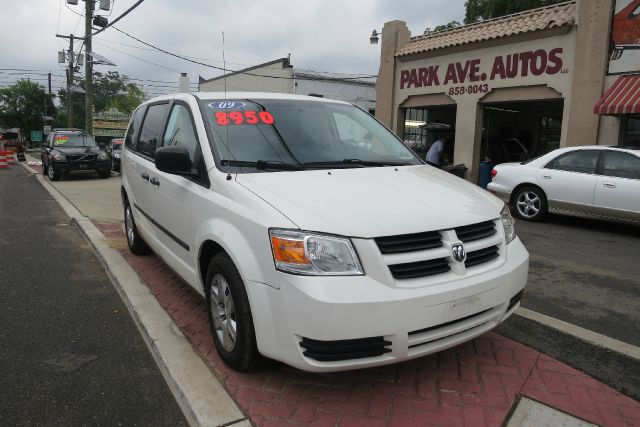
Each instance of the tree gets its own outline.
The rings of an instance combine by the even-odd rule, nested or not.
[[[454,20],[446,24],[437,26],[431,31],[428,27],[425,31],[425,34],[433,32],[436,32],[459,27],[461,25],[458,21]]]
[[[94,73],[93,88],[93,105],[96,112],[103,111],[108,109],[114,107],[123,112],[129,112],[136,108],[144,99],[144,94],[136,84],[130,83],[127,77],[116,72],[108,72],[105,74],[98,72]],[[73,111],[73,127],[85,128],[85,118],[84,113],[85,109],[84,96],[80,94],[72,93]],[[62,105],[60,113],[56,119],[56,125],[67,127],[67,93],[65,89],[59,90],[59,97]],[[86,83],[82,78],[77,84],[84,88]]]
[[[495,18],[532,9],[551,5],[567,1],[565,0],[468,0],[465,4],[466,11],[465,16],[464,23],[469,24],[484,20]]]
[[[19,80],[13,85],[0,90],[0,125],[7,127],[17,127],[21,129],[24,135],[29,135],[32,130],[42,130],[44,123],[45,103],[48,115],[54,115],[56,110],[52,100],[52,96],[46,94],[44,87],[37,83],[29,80]]]

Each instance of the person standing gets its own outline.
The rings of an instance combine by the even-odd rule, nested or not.
[[[440,136],[431,146],[428,151],[426,155],[426,159],[427,163],[437,166],[440,166],[440,164],[442,157],[446,140],[446,137]]]

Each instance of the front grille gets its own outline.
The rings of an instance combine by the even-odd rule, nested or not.
[[[521,291],[511,298],[508,305],[507,312],[511,310],[521,299],[524,290],[521,290]]]
[[[458,239],[465,243],[485,238],[493,235],[497,233],[494,221],[487,221],[479,223],[455,228]]]
[[[499,257],[498,246],[492,246],[474,251],[472,251],[467,253],[467,258],[464,265],[468,268],[481,264],[485,263]]]
[[[448,272],[450,269],[449,263],[447,258],[439,258],[430,260],[407,263],[391,265],[389,267],[393,277],[396,279],[406,279],[424,277]]]
[[[96,155],[92,154],[89,154],[85,155],[68,155],[66,156],[69,161],[95,161],[96,157]]]
[[[420,334],[433,331],[442,328],[460,323],[462,323],[467,320],[477,316],[480,316],[492,310],[493,309],[489,309],[458,319],[426,328],[410,332],[409,331],[409,336]],[[417,344],[415,345],[410,345],[410,348],[416,346],[422,344]]]
[[[437,248],[442,246],[442,235],[437,231],[433,231],[431,232],[427,232],[395,236],[381,237],[376,238],[375,241],[379,248],[382,254],[388,254],[408,252],[432,249]]]
[[[379,356],[386,353],[391,352],[391,341],[384,340],[384,336],[376,337],[342,340],[324,341],[316,340],[303,337],[300,346],[305,349],[303,355],[314,360],[327,362],[357,359]]]

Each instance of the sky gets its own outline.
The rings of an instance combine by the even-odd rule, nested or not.
[[[364,75],[376,75],[379,66],[380,45],[370,45],[369,38],[373,29],[380,31],[385,22],[396,20],[406,21],[412,35],[420,35],[427,28],[454,20],[462,22],[464,15],[464,0],[271,0],[222,1],[218,0],[146,0],[114,26],[139,39],[172,52],[218,67],[222,66],[222,35],[224,31],[226,68],[236,70],[291,55],[291,64],[298,69]],[[84,2],[80,0],[78,6],[67,5],[65,0],[0,0],[0,88],[20,78],[30,78],[46,86],[46,72],[53,73],[53,92],[65,85],[65,64],[57,64],[57,51],[68,49],[68,40],[56,38],[56,34],[84,36]],[[200,76],[209,78],[222,74],[218,70],[195,64],[157,52],[110,27],[93,38],[93,51],[111,60],[116,66],[94,65],[95,72],[117,71],[129,77],[150,96],[176,91],[179,72],[187,72],[194,88]],[[113,0],[110,12],[96,11],[112,20],[134,4],[136,0]]]

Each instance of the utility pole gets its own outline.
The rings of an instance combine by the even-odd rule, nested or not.
[[[94,2],[93,0],[85,0],[85,73],[85,127],[86,131],[89,135],[93,135],[93,99],[92,94],[93,72],[92,68],[93,64],[93,60],[91,55],[92,49],[92,39],[91,35],[92,31],[92,25]]]
[[[69,38],[70,40],[70,46],[68,54],[68,58],[69,66],[67,73],[67,78],[68,116],[68,127],[73,129],[73,123],[72,116],[73,112],[72,99],[72,90],[74,71],[74,61],[75,63],[73,46],[74,42],[74,36],[72,33]]]

